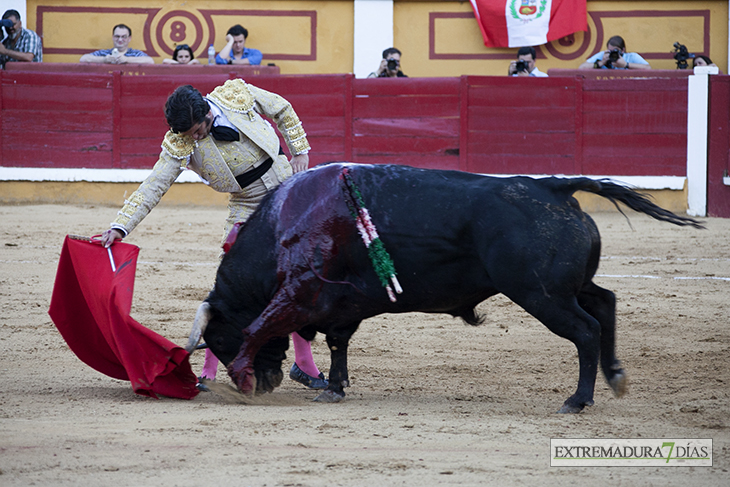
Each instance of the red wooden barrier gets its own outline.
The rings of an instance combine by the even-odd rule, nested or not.
[[[584,152],[581,172],[585,174],[660,175],[684,176],[686,172],[687,90],[687,79],[628,79],[611,81],[585,80],[583,90],[583,136]],[[612,168],[608,174],[605,168]]]
[[[577,109],[576,92],[580,89],[575,79],[544,79],[508,77],[468,77],[468,159],[466,171],[483,173],[524,174],[580,174],[579,168],[575,167],[576,155],[581,153],[576,147],[580,125],[576,120]]]
[[[2,77],[2,127],[0,131],[2,147],[2,165],[7,166],[30,167],[112,167],[113,131],[113,94],[112,75],[55,73],[51,75],[22,72],[3,72]]]
[[[354,80],[352,121],[353,125],[353,162],[376,163],[405,164],[426,168],[459,169],[459,149],[460,83],[458,78],[409,79],[406,84],[399,79],[374,79]]]
[[[682,78],[594,80],[582,77],[530,78],[490,77],[387,79],[354,79],[352,75],[262,76],[249,79],[258,86],[289,98],[302,119],[312,145],[311,164],[343,159],[366,163],[393,163],[487,173],[685,176],[686,172],[686,80]],[[178,84],[189,83],[206,93],[235,74],[198,69],[187,71],[187,75],[156,75],[132,76],[115,73],[30,72],[15,70],[0,72],[0,143],[0,165],[34,167],[147,168],[155,162],[166,127],[162,109],[167,96]],[[727,142],[720,141],[711,148],[727,167]],[[718,108],[712,112],[715,125],[728,122],[728,114]],[[726,129],[712,133],[727,137]],[[725,96],[722,87],[713,96]]]

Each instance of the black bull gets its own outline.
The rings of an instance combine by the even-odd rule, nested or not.
[[[313,337],[315,330],[325,334],[331,354],[328,388],[316,399],[333,403],[341,399],[348,384],[347,355],[348,342],[362,320],[383,313],[423,312],[448,313],[473,325],[480,323],[474,307],[500,292],[519,305],[556,334],[575,343],[579,357],[579,378],[576,392],[566,400],[560,412],[578,412],[592,403],[599,359],[604,376],[618,397],[624,393],[628,381],[615,355],[615,294],[591,282],[600,262],[600,237],[597,227],[572,196],[578,190],[591,192],[665,222],[702,228],[698,222],[663,209],[633,190],[604,180],[518,177],[496,178],[460,172],[416,169],[404,166],[329,164],[294,176],[266,198],[244,227],[218,269],[214,288],[199,310],[188,347],[194,346],[202,330],[208,346],[224,364],[240,392],[270,391],[281,383],[281,365],[291,332]],[[372,259],[355,221],[361,206],[367,208],[386,252],[392,259],[403,292],[393,302],[376,270],[383,260]]]

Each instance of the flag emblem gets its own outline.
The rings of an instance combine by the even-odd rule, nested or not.
[[[509,7],[511,16],[515,19],[526,21],[534,20],[540,18],[543,14],[546,8],[547,0],[510,0]],[[520,7],[516,7],[518,3]],[[538,2],[539,4],[539,11],[538,8]]]

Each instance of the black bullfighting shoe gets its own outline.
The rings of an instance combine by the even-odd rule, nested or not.
[[[311,389],[325,389],[328,385],[328,380],[324,378],[324,374],[320,372],[319,377],[314,377],[307,374],[300,369],[296,363],[294,363],[291,368],[289,375],[290,379],[300,383]]]
[[[206,385],[203,383],[203,379],[210,380],[201,376],[198,377],[198,382],[196,383],[196,387],[199,391],[204,392],[210,392],[210,388]],[[216,379],[212,379],[213,382]]]

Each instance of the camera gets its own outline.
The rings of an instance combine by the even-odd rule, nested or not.
[[[398,69],[398,60],[392,58],[387,60],[387,69],[390,71],[394,71]]]
[[[688,52],[686,46],[679,43],[680,42],[675,42],[673,46],[675,54],[674,53],[674,58],[676,61],[677,69],[687,69],[688,65],[687,60],[695,57],[695,55]]]
[[[528,65],[528,61],[522,60],[518,60],[515,65],[515,72],[519,73],[520,72],[524,71],[528,71],[529,67]]]
[[[12,28],[14,24],[12,20],[8,18],[9,19],[4,19],[0,20],[0,27],[4,27],[6,29]]]
[[[619,49],[612,49],[609,53],[609,61],[612,63],[616,62],[619,58],[621,53]]]

